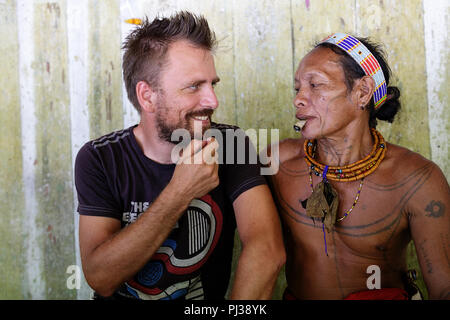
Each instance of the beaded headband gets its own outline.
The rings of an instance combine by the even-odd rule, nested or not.
[[[376,110],[386,101],[387,95],[387,88],[385,78],[379,63],[373,55],[364,44],[362,44],[359,40],[352,36],[344,33],[335,33],[322,40],[321,43],[330,43],[342,49],[354,59],[363,69],[366,75],[370,75],[375,81],[375,88],[373,96],[374,102],[374,109]]]

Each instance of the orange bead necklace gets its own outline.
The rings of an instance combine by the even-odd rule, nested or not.
[[[343,166],[328,166],[326,176],[328,180],[345,182],[348,181],[355,181],[367,176],[372,173],[378,168],[386,153],[386,144],[384,139],[380,132],[375,129],[371,128],[371,132],[374,140],[375,141],[370,154],[363,159],[351,164]],[[322,176],[326,166],[317,162],[314,158],[317,146],[317,142],[314,140],[306,140],[304,144],[305,160],[313,173],[317,176]]]

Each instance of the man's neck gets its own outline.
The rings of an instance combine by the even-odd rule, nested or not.
[[[344,166],[358,161],[370,154],[374,143],[372,135],[368,126],[364,128],[346,129],[332,136],[323,138],[317,140],[317,147],[315,157],[321,164],[332,166]]]
[[[171,155],[174,144],[166,141],[161,140],[157,134],[155,134],[156,128],[152,129],[152,130],[144,125],[142,121],[141,121],[138,126],[133,129],[133,131],[139,146],[144,153],[145,156],[156,162],[164,164],[172,164]]]

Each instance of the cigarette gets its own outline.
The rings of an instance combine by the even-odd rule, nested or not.
[[[293,127],[295,131],[300,132],[302,128],[306,122],[306,120],[300,120],[296,122]]]

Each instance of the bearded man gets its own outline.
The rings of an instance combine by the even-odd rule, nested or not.
[[[96,298],[183,299],[224,299],[230,278],[234,233],[237,226],[243,249],[240,255],[230,298],[235,299],[270,299],[278,273],[284,263],[285,255],[279,218],[269,189],[257,163],[218,163],[216,156],[219,149],[218,139],[195,139],[184,149],[180,159],[174,158],[173,151],[176,146],[171,137],[175,130],[185,130],[191,138],[210,129],[237,131],[237,127],[211,123],[211,116],[219,104],[213,88],[219,80],[214,65],[213,50],[217,44],[205,18],[182,11],[169,18],[157,18],[151,22],[146,19],[127,38],[124,44],[123,73],[128,96],[140,115],[140,124],[106,135],[85,144],[77,156],[75,174],[79,203],[80,249],[84,274],[89,285],[94,289]],[[249,152],[251,145],[246,137],[246,149],[239,152]]]
[[[376,129],[377,119],[392,122],[400,106],[398,88],[389,86],[390,70],[379,46],[373,44],[367,39],[359,39],[347,34],[336,33],[321,42],[302,59],[295,74],[295,95],[294,104],[298,121],[294,127],[301,132],[302,138],[284,140],[279,144],[280,168],[277,174],[271,177],[271,184],[282,219],[287,254],[286,267],[287,288],[284,297],[288,299],[409,299],[414,293],[407,278],[406,251],[408,243],[413,239],[430,299],[450,299],[450,194],[448,182],[437,165],[418,154],[403,147],[388,143]]]

